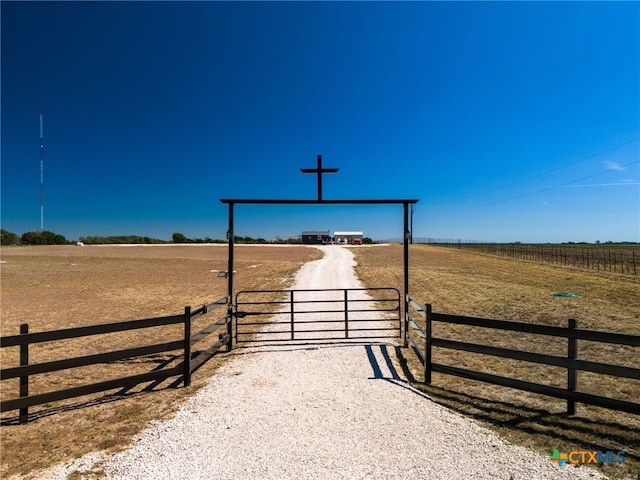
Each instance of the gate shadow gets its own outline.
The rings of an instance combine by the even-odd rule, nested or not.
[[[491,399],[450,388],[425,384],[417,380],[410,370],[408,361],[404,355],[405,349],[399,345],[381,342],[367,342],[355,343],[335,342],[330,344],[308,343],[304,345],[288,345],[287,351],[298,349],[315,350],[319,348],[354,347],[364,347],[371,370],[370,380],[382,380],[409,391],[425,400],[436,403],[463,416],[472,418],[498,432],[501,436],[509,441],[526,444],[543,454],[551,452],[549,445],[572,445],[575,449],[590,450],[602,450],[607,444],[611,449],[615,444],[625,451],[625,458],[636,466],[640,460],[640,429],[614,417],[594,419],[579,415],[569,416],[542,408],[495,399]],[[599,468],[609,474],[617,472],[612,468]]]

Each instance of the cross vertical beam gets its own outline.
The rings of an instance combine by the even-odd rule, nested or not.
[[[300,171],[305,174],[310,173],[317,174],[318,196],[318,201],[322,201],[322,173],[334,173],[338,172],[339,168],[322,168],[322,156],[318,154],[317,159],[317,168],[301,168]]]

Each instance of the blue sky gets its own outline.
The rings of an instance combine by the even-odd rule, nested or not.
[[[193,237],[225,238],[228,211],[219,198],[316,198],[316,177],[300,173],[299,168],[314,167],[320,153],[325,167],[340,167],[339,173],[323,177],[324,199],[420,198],[414,212],[414,236],[507,242],[640,241],[640,3],[636,2],[282,2],[66,2],[1,2],[2,228],[19,234],[40,229],[39,102],[44,98],[44,228],[73,239],[94,235],[139,235],[170,239],[174,231]],[[300,234],[302,230],[360,230],[375,240],[402,236],[402,206],[240,206],[236,207],[236,234],[268,238]]]

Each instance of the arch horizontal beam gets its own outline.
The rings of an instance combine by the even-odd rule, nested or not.
[[[326,200],[302,200],[280,199],[220,199],[220,202],[227,204],[414,204],[418,202],[418,199],[377,199],[373,200],[363,199]]]

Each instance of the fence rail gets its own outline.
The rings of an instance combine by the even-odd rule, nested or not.
[[[20,334],[0,337],[0,348],[20,347],[20,366],[7,367],[0,370],[0,382],[19,378],[19,397],[0,401],[0,412],[20,409],[19,417],[20,423],[27,423],[29,407],[119,388],[130,387],[150,381],[157,381],[180,375],[185,386],[191,384],[191,374],[230,341],[230,317],[224,316],[194,335],[190,334],[193,320],[229,303],[227,296],[193,310],[187,305],[183,314],[137,320],[30,333],[28,324],[21,324]],[[161,343],[39,363],[29,363],[29,345],[46,342],[54,342],[63,340],[178,324],[183,324],[183,338]],[[179,350],[183,350],[183,365],[159,369],[149,372],[33,395],[29,395],[29,380],[31,376],[160,353]],[[192,358],[192,346],[223,327],[227,325],[226,332],[219,335],[218,341],[203,351],[197,357]]]
[[[433,312],[430,304],[421,304],[409,295],[407,300],[411,311],[416,312],[422,322],[424,327],[407,311],[405,321],[405,346],[411,347],[424,367],[425,383],[430,384],[432,380],[432,371],[504,386],[567,400],[567,414],[575,414],[576,402],[593,405],[630,413],[640,414],[640,403],[577,391],[578,371],[585,371],[608,375],[621,378],[640,379],[640,368],[591,361],[578,358],[578,340],[586,340],[594,342],[640,347],[640,335],[625,334],[577,328],[577,320],[570,319],[567,327],[551,326],[510,321],[448,315]],[[433,347],[463,351],[565,368],[567,372],[567,387],[563,388],[540,384],[502,376],[491,373],[481,372],[433,362]],[[474,326],[484,328],[530,333],[567,339],[567,356],[552,355],[433,337],[433,322]]]

